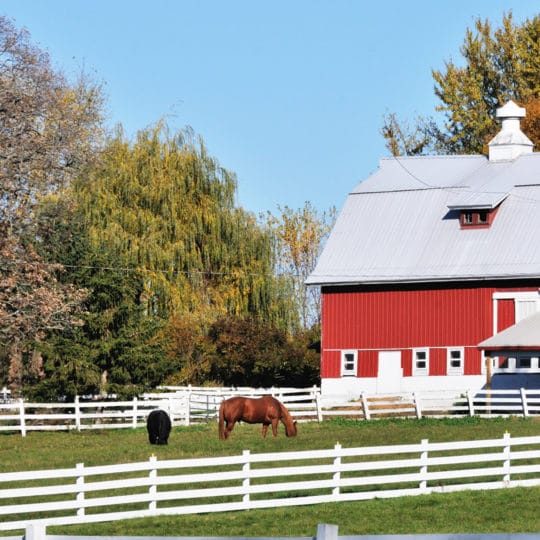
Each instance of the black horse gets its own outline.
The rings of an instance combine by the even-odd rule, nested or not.
[[[148,415],[147,422],[147,430],[150,444],[164,445],[168,444],[168,440],[171,429],[171,421],[168,414],[162,410],[158,409],[153,411]]]

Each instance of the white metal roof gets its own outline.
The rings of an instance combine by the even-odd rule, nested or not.
[[[517,349],[538,348],[539,344],[540,326],[540,312],[537,312],[520,321],[514,325],[487,339],[481,342],[478,347],[482,349],[507,349],[505,350]]]
[[[484,156],[450,156],[389,158],[381,160],[379,169],[349,194],[315,268],[306,284],[315,285],[490,279],[520,277],[540,277],[540,153],[529,153],[510,161],[490,161]],[[459,220],[459,208],[493,208],[498,205],[498,212],[490,228],[461,230]]]

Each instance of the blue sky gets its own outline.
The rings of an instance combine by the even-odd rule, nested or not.
[[[175,0],[0,0],[0,13],[13,19],[17,27],[25,27],[39,46],[48,51],[55,65],[71,76],[83,69],[105,85],[109,125],[121,123],[129,136],[166,116],[173,130],[189,126],[203,138],[210,153],[218,159],[222,166],[236,173],[238,180],[238,204],[257,214],[268,210],[276,214],[278,205],[299,209],[309,200],[319,211],[342,206],[348,192],[377,168],[380,157],[388,155],[380,131],[385,113],[393,112],[413,124],[415,116],[432,114],[435,104],[431,69],[443,69],[445,60],[460,60],[459,49],[467,29],[478,16],[499,24],[503,13],[512,10],[516,23],[540,13],[540,0],[325,0]]]

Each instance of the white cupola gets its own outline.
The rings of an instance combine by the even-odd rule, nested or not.
[[[489,161],[505,161],[512,160],[524,154],[532,153],[533,147],[533,142],[520,130],[520,119],[525,117],[526,113],[525,108],[519,106],[511,100],[502,107],[497,109],[496,116],[501,119],[502,123],[501,131],[489,142]]]

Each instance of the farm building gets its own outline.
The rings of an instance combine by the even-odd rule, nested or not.
[[[306,284],[322,287],[321,386],[323,395],[357,397],[361,392],[376,393],[478,389],[484,387],[540,387],[540,319],[536,318],[523,330],[521,322],[540,310],[540,153],[533,153],[533,144],[520,130],[520,120],[526,111],[511,101],[496,111],[503,127],[489,144],[489,154],[383,158],[377,171],[359,184],[348,196],[316,266]],[[515,326],[509,340],[498,334]]]

